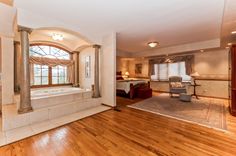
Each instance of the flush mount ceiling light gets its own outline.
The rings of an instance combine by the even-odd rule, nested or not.
[[[226,44],[229,46],[230,46],[233,44],[231,43]]]
[[[52,36],[53,40],[57,40],[62,41],[64,37],[63,36],[62,34],[58,34],[54,33]]]
[[[157,42],[150,42],[149,41],[148,46],[152,48],[156,47],[159,43]]]

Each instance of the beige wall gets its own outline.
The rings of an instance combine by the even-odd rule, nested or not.
[[[213,50],[205,52],[195,54],[195,70],[202,76],[200,77],[215,78],[228,78],[228,63],[229,65],[228,58],[228,50],[224,49],[220,49],[222,50]]]
[[[116,69],[117,71],[121,71],[123,75],[127,71],[128,71],[130,75],[130,77],[148,77],[148,73],[149,67],[148,59],[142,58],[125,58],[117,56],[117,62]],[[142,73],[140,74],[135,74],[135,65],[137,64],[142,64]]]
[[[2,45],[2,61],[1,59],[2,66],[2,82],[1,80],[2,86],[2,104],[9,104],[13,103],[14,87],[14,67],[13,69],[14,63],[14,53],[13,42],[13,38],[9,38],[1,37]]]
[[[133,60],[130,60],[129,63],[129,69],[130,77],[148,77],[149,67],[149,63],[148,59],[142,58],[137,58]],[[142,73],[140,74],[136,74],[135,71],[135,65],[138,64],[142,64]]]
[[[0,3],[3,3],[8,5],[13,6],[13,0],[0,0]]]
[[[197,88],[197,94],[205,96],[210,96],[224,98],[228,98],[228,80],[227,82],[228,76],[228,50],[224,49],[219,49],[217,50],[211,50],[204,52],[200,53],[195,53],[195,61],[194,59],[195,65],[194,70],[198,72],[200,74],[200,78],[205,79],[203,80],[197,80],[197,83],[201,85],[201,86]],[[129,67],[126,69],[129,69],[130,77],[148,77],[148,59],[146,58],[135,58],[128,61]],[[151,87],[155,90],[159,91],[168,92],[169,88],[169,86],[168,82],[162,82],[154,81],[156,82],[151,82]],[[138,74],[140,75],[135,74],[135,64],[137,64],[138,63],[142,63],[143,65],[142,74]],[[123,59],[119,59],[120,61],[118,65],[122,67],[122,63],[127,64],[126,62],[125,62],[121,60],[125,60],[124,57]],[[189,88],[190,92],[192,92],[192,88]],[[208,79],[215,79],[213,80],[206,80]],[[121,67],[117,67],[118,70]]]
[[[10,104],[13,102],[14,88],[13,83],[14,85],[13,70],[14,62],[13,64],[14,56],[13,44],[14,30],[14,23],[16,15],[16,9],[10,6],[0,3],[0,28],[1,48],[1,59],[0,61],[2,69],[1,77],[2,97],[2,104]]]
[[[129,59],[125,58],[124,58],[117,56],[116,59],[116,71],[119,72],[121,71],[123,75],[124,73],[125,75],[125,72],[129,71]]]
[[[81,88],[84,88],[91,89],[91,85],[95,84],[94,83],[94,63],[95,55],[94,48],[88,48],[84,49],[84,50],[80,52],[79,57],[79,83]],[[89,78],[86,78],[85,75],[85,59],[87,56],[91,56],[91,74]]]

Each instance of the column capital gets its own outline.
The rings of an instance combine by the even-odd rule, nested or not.
[[[94,48],[99,48],[97,49],[101,48],[101,45],[95,44],[91,46]]]
[[[29,33],[29,35],[32,31],[32,29],[27,27],[22,26],[18,26],[18,32],[25,31]]]
[[[79,51],[72,51],[73,54],[79,54],[81,52]]]

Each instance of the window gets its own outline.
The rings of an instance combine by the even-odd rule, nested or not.
[[[33,64],[31,71],[34,74],[31,74],[32,78],[31,79],[31,85],[34,86],[53,85],[64,84],[68,84],[68,77],[67,79],[68,71],[67,66],[63,66],[59,65],[52,67],[50,67],[46,65],[39,65],[40,63],[36,64]],[[30,56],[36,57],[40,57],[52,59],[68,60],[71,58],[69,53],[63,50],[52,46],[40,45],[30,46]]]
[[[34,79],[33,83],[34,81],[33,85],[48,85],[48,78],[49,70],[48,66],[40,65],[38,65],[34,64]]]
[[[67,68],[63,66],[55,66],[57,67],[52,67],[52,84],[63,84],[68,83],[67,80]]]
[[[177,62],[175,63],[171,63],[155,64],[154,67],[154,75],[151,76],[151,78],[152,80],[167,81],[170,76],[181,76],[183,79],[183,81],[190,81],[191,79],[191,77],[187,75],[186,76],[185,62]]]
[[[55,59],[59,59],[70,60],[70,56],[69,53],[63,50],[52,46],[37,45],[35,46],[31,46],[30,49],[30,56],[41,57],[43,57]]]

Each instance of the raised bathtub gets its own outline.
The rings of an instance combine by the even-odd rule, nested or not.
[[[102,102],[100,98],[92,98],[92,91],[86,89],[67,87],[54,87],[52,88],[39,88],[31,90],[31,104],[33,108],[33,111],[28,113],[22,114],[17,114],[12,116],[8,118],[4,117],[3,128],[5,130],[13,129],[15,128],[33,124],[39,122],[51,120],[53,122],[59,122],[56,124],[61,124],[62,120],[53,120],[67,115],[72,115],[67,118],[63,118],[63,123],[65,120],[72,121],[75,114],[81,116],[86,115],[86,111],[94,108],[100,106]],[[19,94],[15,96],[15,100],[17,108],[19,110],[20,96]]]
[[[92,98],[92,91],[88,89],[84,89],[71,87],[56,87],[54,88],[48,88],[32,89],[31,92],[31,104],[33,108],[33,109],[37,109],[54,106],[63,104],[74,103],[80,103],[85,101],[88,99]],[[16,98],[15,96],[15,101],[17,104],[18,109],[19,107],[20,98],[19,94]]]
[[[78,88],[68,87],[58,87],[56,88],[51,88],[39,89],[35,89],[31,90],[31,99],[46,98],[46,97],[59,96],[63,95],[74,94],[78,93],[87,92],[91,91],[92,90]]]

